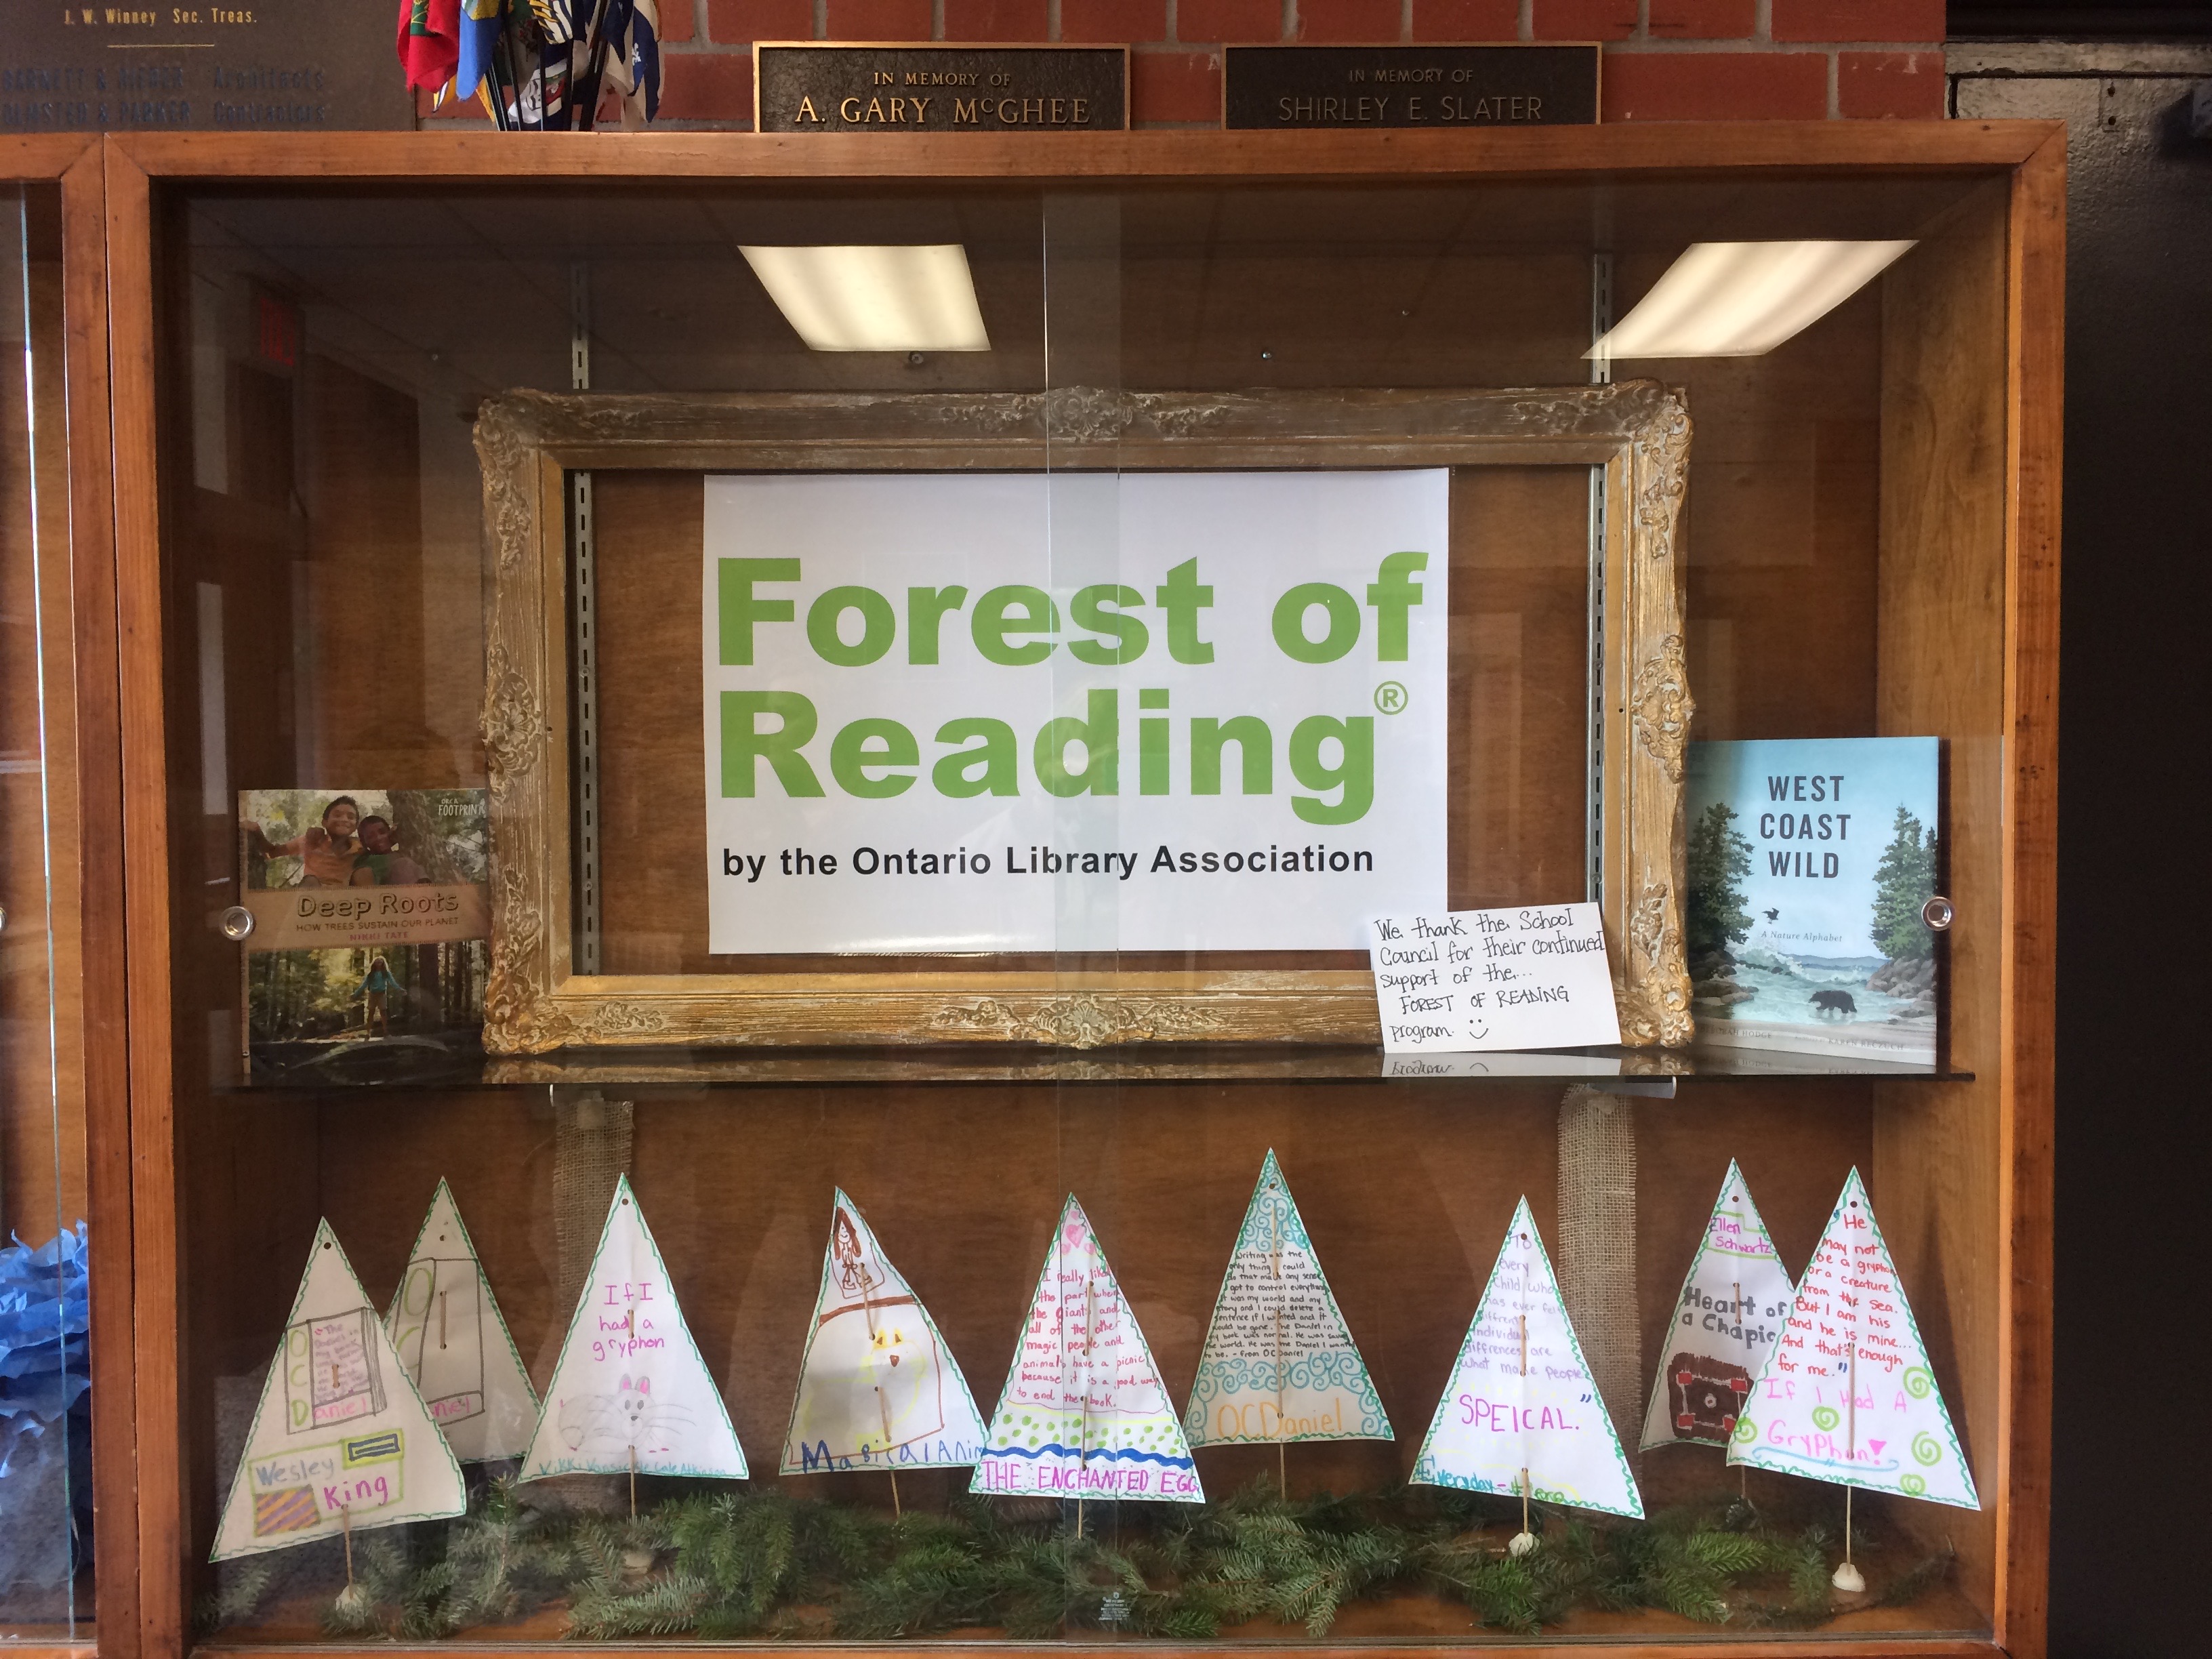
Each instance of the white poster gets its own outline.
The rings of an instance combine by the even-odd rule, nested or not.
[[[1368,918],[1433,904],[1446,884],[1449,474],[1414,471],[1085,474],[712,476],[705,479],[702,637],[710,950],[716,953],[1363,949]]]

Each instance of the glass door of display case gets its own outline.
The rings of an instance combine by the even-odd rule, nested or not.
[[[96,1423],[105,1446],[131,1443],[128,1173],[119,925],[123,876],[118,850],[112,566],[102,491],[108,477],[98,141],[57,138],[0,141],[0,1638],[36,1650],[88,1651],[98,1628],[127,1628],[136,1549],[127,1462],[94,1454]]]
[[[174,1369],[140,1381],[155,1651],[644,1642],[1451,1648],[1494,1642],[1978,1654],[2034,1646],[2039,1567],[2045,1194],[2049,716],[2053,287],[2048,132],[1964,125],[1917,133],[1146,136],[1052,146],[609,137],[557,151],[469,139],[112,142],[120,614],[156,650],[124,664],[131,890],[141,1329],[180,1336]],[[1388,1054],[1365,944],[1373,917],[1420,908],[1589,927],[1620,1040],[1489,1053]],[[1860,278],[1755,349],[1595,343],[1706,246],[1881,249]],[[1700,794],[1708,763],[1765,746],[1769,806]],[[1875,845],[1847,899],[1827,902],[1844,842]],[[1547,1000],[1495,951],[1487,983]]]

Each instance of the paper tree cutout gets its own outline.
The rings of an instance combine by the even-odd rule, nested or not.
[[[1792,1302],[1793,1289],[1735,1163],[1732,1161],[1678,1299],[1676,1316],[1663,1343],[1643,1431],[1642,1449],[1682,1443],[1728,1444],[1755,1379],[1780,1336]]]
[[[580,1302],[559,1354],[519,1480],[526,1481],[575,1472],[637,1473],[746,1479],[746,1463],[725,1405],[687,1328],[662,1260],[626,1176],[620,1178]]]
[[[1412,1482],[1508,1495],[1527,1492],[1535,1499],[1642,1518],[1642,1502],[1623,1450],[1567,1316],[1548,1258],[1524,1197],[1520,1202],[1409,1479]]]
[[[1394,1438],[1393,1430],[1326,1279],[1273,1150],[1267,1152],[1218,1294],[1184,1419],[1190,1445]]]
[[[1726,1462],[1978,1510],[1976,1489],[1929,1366],[1927,1353],[1856,1169],[1852,1169],[1797,1291],[1785,1328],[1755,1382],[1751,1402],[1735,1427]]]
[[[270,1369],[220,1522],[210,1559],[217,1560],[263,1553],[340,1534],[464,1513],[467,1501],[461,1468],[401,1364],[369,1300],[326,1221],[319,1223],[279,1348]]]
[[[464,1463],[519,1457],[526,1450],[538,1416],[538,1401],[447,1182],[441,1179],[384,1324],[400,1361],[458,1458]]]
[[[969,1466],[981,1455],[984,1427],[963,1374],[931,1316],[887,1258],[856,1206],[841,1189],[835,1193],[831,1230],[817,1302],[810,1324],[780,1472]]]
[[[1191,1453],[1149,1348],[1082,1209],[1071,1194],[1057,1224],[970,1490],[985,1493],[1204,1501]]]

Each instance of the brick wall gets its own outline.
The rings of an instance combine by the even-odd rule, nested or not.
[[[661,125],[678,128],[750,127],[750,41],[761,40],[1125,42],[1132,46],[1132,116],[1139,128],[1218,125],[1223,44],[1280,41],[1339,44],[1568,40],[1604,41],[1604,120],[1940,118],[1944,111],[1944,0],[659,0],[665,60]],[[473,103],[443,113],[456,119],[484,118]]]

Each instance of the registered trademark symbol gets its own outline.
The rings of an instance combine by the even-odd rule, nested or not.
[[[1395,681],[1388,681],[1377,687],[1374,694],[1374,705],[1378,711],[1385,714],[1394,714],[1404,711],[1409,701],[1409,694],[1402,684]]]

